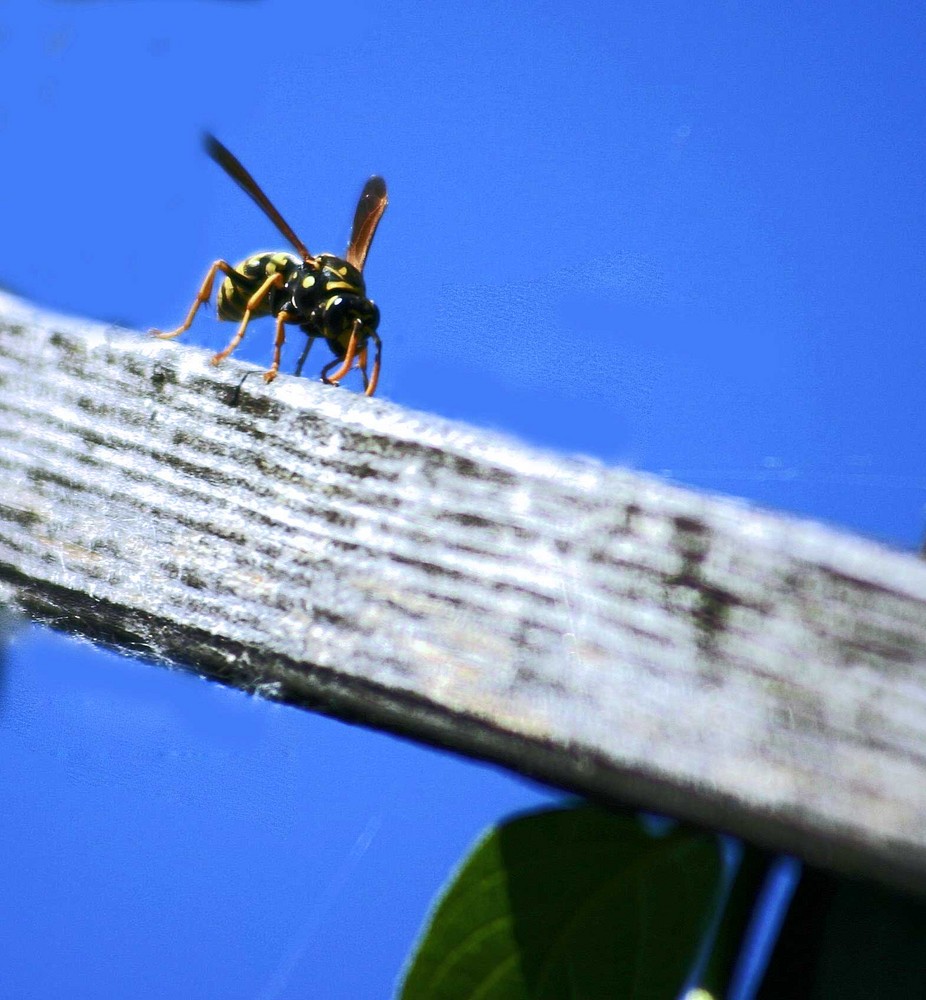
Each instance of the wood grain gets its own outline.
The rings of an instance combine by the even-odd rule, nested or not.
[[[926,889],[926,563],[826,528],[678,488],[644,475],[531,450],[495,435],[305,380],[282,377],[270,387],[250,378],[236,403],[233,390],[247,367],[231,362],[214,369],[200,350],[37,311],[16,299],[1,297],[0,316],[0,584],[8,598],[40,620],[163,663],[179,664],[250,691],[414,737],[510,767],[602,800],[669,812],[835,868]]]

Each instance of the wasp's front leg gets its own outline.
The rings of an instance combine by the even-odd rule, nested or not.
[[[369,396],[373,396],[376,391],[380,374],[381,360],[381,351],[382,347],[381,340],[377,333],[371,332],[369,335],[374,342],[376,349],[372,373],[368,381],[366,377],[366,353],[365,349],[362,368],[364,379],[365,395]]]
[[[162,332],[155,329],[149,330],[150,334],[161,339],[171,339],[176,337],[188,330],[192,324],[197,310],[210,299],[216,274],[220,270],[228,276],[232,281],[246,279],[224,260],[216,260],[210,268],[184,322],[171,332]]]
[[[344,357],[339,368],[331,375],[329,371],[339,359],[325,367],[322,372],[322,381],[328,384],[337,384],[350,370],[356,357],[358,345],[358,332],[360,325],[359,319],[354,324]]]

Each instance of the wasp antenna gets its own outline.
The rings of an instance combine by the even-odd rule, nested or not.
[[[250,174],[233,154],[216,138],[208,132],[204,134],[204,144],[208,154],[256,203],[282,234],[301,255],[306,263],[313,263],[315,259]]]

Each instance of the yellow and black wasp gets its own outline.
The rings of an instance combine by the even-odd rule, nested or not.
[[[321,380],[328,384],[337,384],[356,364],[362,374],[366,395],[372,396],[376,390],[381,364],[381,341],[377,331],[380,317],[378,307],[367,297],[362,271],[374,234],[387,205],[386,185],[382,177],[374,176],[366,183],[357,206],[351,235],[344,259],[331,254],[312,255],[236,157],[212,135],[205,136],[206,151],[257,204],[300,255],[271,251],[256,253],[233,267],[222,259],[213,262],[184,322],[171,332],[150,331],[159,338],[172,339],[189,329],[200,306],[209,301],[217,271],[226,275],[217,294],[218,319],[241,322],[226,348],[211,358],[214,365],[230,355],[240,343],[252,318],[271,314],[277,319],[272,364],[263,377],[269,384],[278,374],[286,324],[296,324],[309,338],[298,367],[299,374],[314,339],[324,338],[336,358],[322,369]],[[376,346],[371,375],[367,372],[369,340]]]

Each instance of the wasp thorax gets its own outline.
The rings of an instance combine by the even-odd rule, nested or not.
[[[365,287],[362,274],[346,262],[328,255],[322,255],[311,265],[307,265],[295,272],[288,283],[295,311],[300,314],[306,315],[313,311],[316,306],[336,295],[365,295]]]

